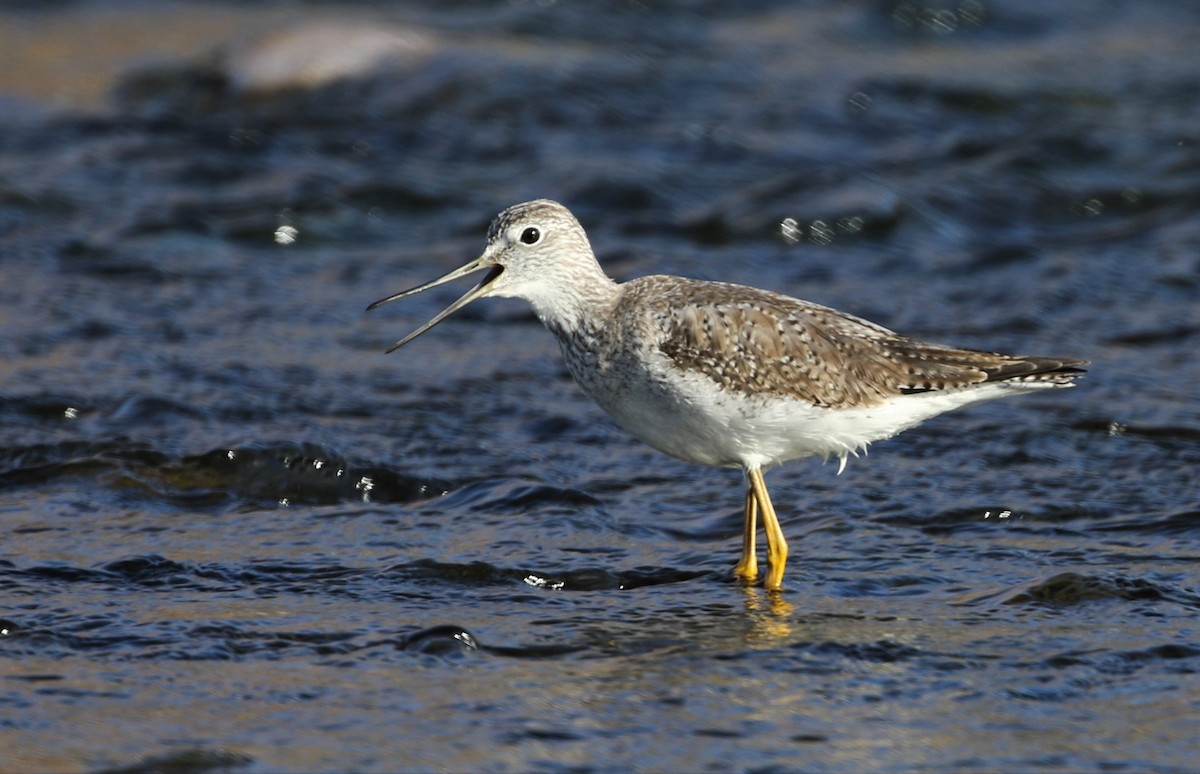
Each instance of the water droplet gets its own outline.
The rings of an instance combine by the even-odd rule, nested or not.
[[[793,243],[800,242],[803,236],[802,230],[795,218],[784,218],[780,225],[781,233],[786,242]]]
[[[809,238],[812,242],[822,245],[827,245],[831,243],[835,235],[834,231],[828,224],[821,220],[814,220],[809,226],[808,230]]]
[[[838,230],[844,233],[849,234],[859,233],[863,229],[864,223],[864,219],[859,216],[847,216],[839,219],[837,223]]]
[[[277,244],[286,245],[292,244],[297,240],[299,232],[295,227],[288,225],[281,225],[276,230],[274,234],[274,239]]]
[[[364,476],[356,483],[355,488],[362,493],[361,496],[363,502],[371,502],[371,491],[376,487],[373,481],[370,477]]]

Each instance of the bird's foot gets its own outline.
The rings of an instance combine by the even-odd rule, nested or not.
[[[745,583],[752,583],[757,579],[758,575],[757,558],[753,555],[743,556],[732,572],[736,579]]]

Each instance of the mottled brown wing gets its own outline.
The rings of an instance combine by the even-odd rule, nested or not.
[[[893,396],[924,391],[954,389],[993,380],[1024,379],[1069,382],[1084,361],[1018,357],[942,346],[908,339],[873,323],[824,307],[766,291],[741,286],[681,280],[664,290],[660,284],[654,300],[655,321],[663,329],[660,350],[681,369],[703,373],[731,392],[789,397],[829,408],[878,405]]]

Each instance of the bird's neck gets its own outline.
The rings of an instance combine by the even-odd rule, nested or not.
[[[529,298],[535,313],[545,326],[559,337],[579,335],[603,324],[620,295],[620,286],[609,278],[596,263],[593,270],[590,266],[586,273],[577,274],[552,284],[550,292],[538,294]]]

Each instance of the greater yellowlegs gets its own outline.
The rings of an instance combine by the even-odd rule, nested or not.
[[[524,298],[559,341],[570,373],[586,393],[624,429],[663,453],[703,465],[742,468],[746,479],[742,556],[733,573],[747,583],[757,578],[756,521],[761,511],[767,543],[766,589],[780,590],[788,548],[763,478],[763,467],[806,456],[839,457],[841,470],[849,455],[944,412],[980,401],[1044,389],[1071,386],[1087,361],[1063,358],[1015,356],[956,348],[909,339],[871,322],[819,305],[753,287],[659,275],[616,283],[601,270],[580,223],[563,205],[544,199],[508,207],[492,221],[481,257],[437,279],[372,303],[369,310],[485,269],[482,280],[454,303],[388,349],[393,352],[474,300],[489,296]]]

